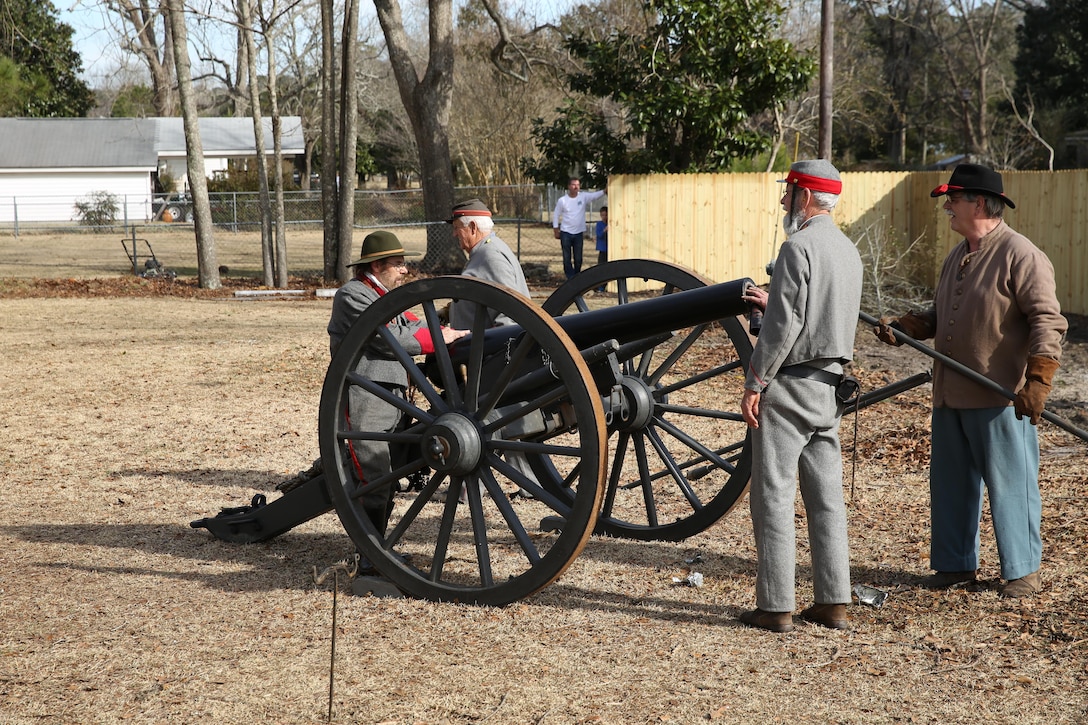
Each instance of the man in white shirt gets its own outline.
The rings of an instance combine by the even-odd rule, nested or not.
[[[553,231],[555,238],[561,240],[564,272],[568,280],[580,271],[582,266],[584,234],[586,230],[586,204],[605,195],[605,190],[580,192],[580,179],[572,178],[568,182],[567,193],[558,199],[552,217]]]

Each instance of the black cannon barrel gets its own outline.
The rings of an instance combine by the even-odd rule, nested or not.
[[[747,305],[742,298],[744,289],[755,284],[751,279],[745,278],[688,290],[677,291],[647,299],[572,315],[562,315],[554,318],[578,349],[586,349],[612,338],[623,344],[658,335],[682,328],[711,322],[747,313]],[[485,332],[485,354],[493,354],[522,333],[520,326],[511,325],[491,329]],[[451,346],[452,357],[458,362],[466,359],[471,337],[465,337]]]

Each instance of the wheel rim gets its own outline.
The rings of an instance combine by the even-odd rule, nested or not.
[[[744,376],[753,344],[741,320],[732,316],[712,325],[677,330],[678,335],[626,360],[621,360],[623,396],[630,414],[626,420],[611,419],[608,424],[609,445],[604,500],[595,531],[607,535],[646,540],[682,540],[704,531],[729,512],[748,488],[751,466],[750,437],[739,411]],[[581,313],[598,300],[587,294],[605,286],[616,304],[624,305],[636,297],[704,287],[708,282],[694,273],[672,264],[647,260],[619,260],[588,268],[557,289],[542,306],[552,316]],[[552,470],[547,459],[533,460],[539,478],[551,485],[560,497],[567,489],[562,475]],[[635,280],[648,291],[632,293]]]
[[[553,582],[579,554],[592,534],[603,491],[605,432],[602,405],[584,360],[560,328],[532,302],[508,289],[468,277],[443,277],[410,283],[383,296],[366,310],[348,332],[331,364],[322,391],[319,419],[320,444],[330,493],[338,515],[358,549],[404,592],[425,599],[500,605],[524,598]],[[406,415],[402,433],[367,431],[365,422],[349,426],[344,413],[349,390],[373,385],[353,372],[365,347],[377,334],[390,346],[416,389],[409,401],[397,404]],[[372,487],[395,485],[400,478],[425,471],[419,490],[398,494],[386,534],[374,527],[360,503],[358,486],[349,472],[343,442],[348,439],[395,440],[408,448],[407,461],[384,480],[372,481]],[[453,356],[443,347],[429,361],[438,385],[423,375],[416,361],[385,332],[386,322],[413,308],[432,331],[440,328],[437,310],[445,298],[473,302],[479,306],[471,336],[453,346]],[[512,451],[548,461],[552,469],[573,474],[574,486],[560,498],[521,474],[505,459]],[[496,309],[512,318],[522,334],[489,349],[484,308]],[[560,408],[571,417],[572,431],[518,436],[517,430]],[[550,515],[561,515],[569,523],[559,532],[537,533],[536,522]],[[542,387],[539,359],[548,360],[548,383]],[[510,495],[522,487],[535,497],[511,501]],[[458,504],[456,492],[464,485],[468,503]]]

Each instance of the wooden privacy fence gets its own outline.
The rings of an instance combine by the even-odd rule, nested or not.
[[[758,284],[768,281],[765,268],[784,239],[779,202],[783,189],[781,173],[748,173],[744,174],[622,175],[609,178],[609,259],[648,258],[672,262],[693,269],[716,283],[751,276]],[[917,283],[932,287],[945,256],[961,239],[950,231],[942,206],[944,198],[930,198],[930,191],[949,178],[950,171],[843,173],[843,192],[833,217],[866,254],[867,246],[878,241],[902,250],[917,242],[901,265]],[[1002,172],[1005,193],[1018,205],[1005,211],[1005,219],[1016,230],[1028,237],[1049,256],[1055,268],[1058,296],[1064,312],[1088,315],[1088,169],[1052,172]]]

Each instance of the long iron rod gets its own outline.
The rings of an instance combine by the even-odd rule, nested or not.
[[[942,354],[923,344],[906,334],[894,328],[890,328],[897,340],[940,362],[956,372],[994,392],[998,393],[1010,400],[1016,400],[1016,394],[974,370],[951,358]],[[1088,432],[1049,411],[1044,410],[1041,417],[1062,429],[1088,442]],[[861,311],[859,318],[864,322],[875,327],[880,325],[880,320]]]

